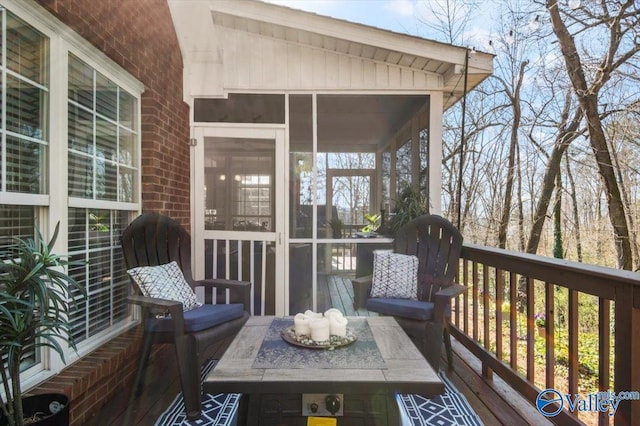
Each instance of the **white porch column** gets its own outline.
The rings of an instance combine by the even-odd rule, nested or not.
[[[434,214],[441,214],[442,169],[442,127],[443,105],[443,92],[430,92],[429,125],[429,171],[429,180],[430,212]]]

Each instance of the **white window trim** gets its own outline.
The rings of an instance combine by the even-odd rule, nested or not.
[[[0,6],[6,7],[12,13],[49,38],[49,138],[48,194],[34,194],[0,193],[0,203],[5,204],[47,206],[47,213],[38,224],[48,240],[57,222],[61,224],[55,250],[60,253],[68,253],[68,207],[77,207],[116,210],[124,210],[136,212],[141,210],[141,131],[141,98],[145,87],[141,82],[33,0],[0,0]],[[136,182],[136,203],[130,203],[84,199],[68,197],[67,181],[68,177],[68,120],[68,56],[70,52],[135,97],[137,101],[136,117],[137,139],[137,159],[132,168],[138,171]],[[55,352],[45,350],[42,354],[42,362],[25,373],[25,390],[54,374],[59,372],[67,365],[97,347],[104,341],[128,329],[132,324],[131,317],[113,327],[92,337],[80,345],[77,353],[70,348],[65,351],[66,365]]]

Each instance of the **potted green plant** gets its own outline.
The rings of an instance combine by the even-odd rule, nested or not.
[[[364,217],[367,222],[365,226],[360,229],[364,233],[373,233],[377,231],[380,226],[381,222],[381,214],[365,214]]]
[[[344,225],[343,221],[339,218],[338,217],[334,217],[329,221],[329,225],[331,229],[332,234],[332,238],[337,239],[342,238],[342,233]]]
[[[84,289],[72,278],[63,272],[63,267],[68,265],[68,261],[52,252],[59,231],[59,223],[50,242],[46,242],[38,229],[35,239],[16,239],[4,261],[0,263],[0,354],[4,362],[0,371],[5,397],[0,401],[1,409],[0,424],[19,426],[26,424],[55,425],[68,424],[68,398],[63,395],[52,394],[24,397],[20,376],[21,364],[27,356],[45,347],[53,350],[59,354],[64,362],[64,352],[61,344],[66,342],[75,349],[69,321],[68,296],[73,288],[78,288],[85,295]]]
[[[396,200],[395,207],[395,213],[389,222],[389,228],[394,235],[403,225],[414,219],[429,212],[428,205],[426,197],[422,191],[415,185],[409,185],[402,190],[399,196]]]

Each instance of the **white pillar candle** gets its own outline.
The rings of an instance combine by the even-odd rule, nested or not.
[[[324,316],[329,318],[333,315],[343,316],[342,312],[339,310],[335,308],[331,308],[324,312]]]
[[[304,315],[310,318],[322,318],[323,316],[323,314],[321,313],[317,313],[310,310],[308,310],[304,312]]]
[[[335,314],[330,316],[330,334],[341,337],[346,337],[346,328],[348,321],[344,316]]]
[[[303,314],[299,313],[294,317],[294,329],[297,337],[303,335],[310,336],[310,325],[311,319]]]
[[[329,340],[330,336],[330,322],[328,318],[316,318],[311,320],[310,326],[311,330],[311,336],[312,340],[317,341],[324,341]]]

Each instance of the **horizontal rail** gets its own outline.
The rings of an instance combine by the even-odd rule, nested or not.
[[[578,394],[609,390],[612,376],[614,391],[640,391],[640,292],[640,274],[632,272],[488,247],[466,244],[462,249],[459,281],[470,288],[469,292],[456,300],[452,317],[453,329],[451,333],[481,361],[483,375],[490,380],[493,371],[534,404],[541,389],[562,389],[562,394]],[[595,417],[600,425],[608,425],[610,420],[607,412],[576,415],[566,410],[566,403],[564,411],[549,419],[558,424],[579,424],[590,415],[589,422]],[[621,401],[614,417],[615,424],[633,424],[633,419],[640,420],[640,401]],[[583,332],[586,325],[580,325],[581,299],[590,300],[590,306],[597,311],[597,315],[592,315],[597,323],[589,333]],[[590,368],[594,361],[582,363],[589,355],[579,351],[580,339],[591,336],[596,339],[597,367]],[[588,389],[594,376],[597,389]],[[568,374],[559,373],[559,368],[567,368]],[[609,372],[613,361],[613,377]]]

